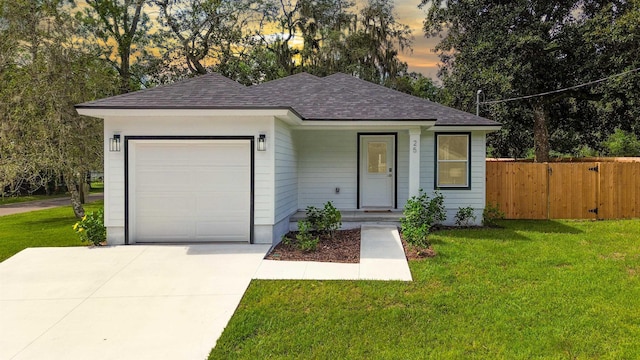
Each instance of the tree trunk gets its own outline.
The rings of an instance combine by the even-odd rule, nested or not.
[[[130,53],[126,50],[122,50],[121,56],[120,75],[121,80],[120,89],[121,94],[124,94],[130,92]]]
[[[548,128],[548,115],[546,107],[543,101],[535,101],[533,104],[534,126],[534,140],[535,162],[548,162],[549,160],[550,146]]]
[[[85,211],[81,202],[79,188],[80,186],[74,176],[70,174],[66,174],[65,178],[67,185],[68,190],[71,195],[71,202],[75,216],[78,218],[84,217]]]

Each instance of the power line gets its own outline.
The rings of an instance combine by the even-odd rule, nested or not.
[[[495,104],[499,103],[512,101],[525,99],[542,96],[558,93],[587,86],[602,82],[607,80],[634,72],[639,71],[640,67],[620,73],[604,78],[581,84],[561,89],[551,91],[542,93],[524,96],[506,99],[489,101],[478,102],[478,104]]]

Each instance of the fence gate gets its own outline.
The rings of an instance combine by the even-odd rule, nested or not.
[[[619,162],[601,162],[599,170],[600,177],[598,207],[599,211],[598,216],[599,219],[612,219],[640,217],[640,163],[636,162],[629,162],[625,163]]]
[[[599,167],[597,163],[548,163],[549,181],[549,219],[597,219],[598,205],[597,195],[599,192],[598,175]]]

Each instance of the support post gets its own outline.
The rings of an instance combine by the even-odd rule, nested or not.
[[[413,196],[417,196],[419,194],[420,184],[420,159],[421,155],[420,144],[421,131],[420,126],[416,128],[411,128],[409,131],[409,198]]]

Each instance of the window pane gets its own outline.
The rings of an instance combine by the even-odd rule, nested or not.
[[[467,186],[467,182],[468,178],[467,173],[467,162],[438,162],[438,186]]]
[[[438,160],[467,160],[468,152],[467,146],[468,146],[468,135],[438,135]]]
[[[386,173],[387,163],[387,142],[368,142],[368,173]]]

